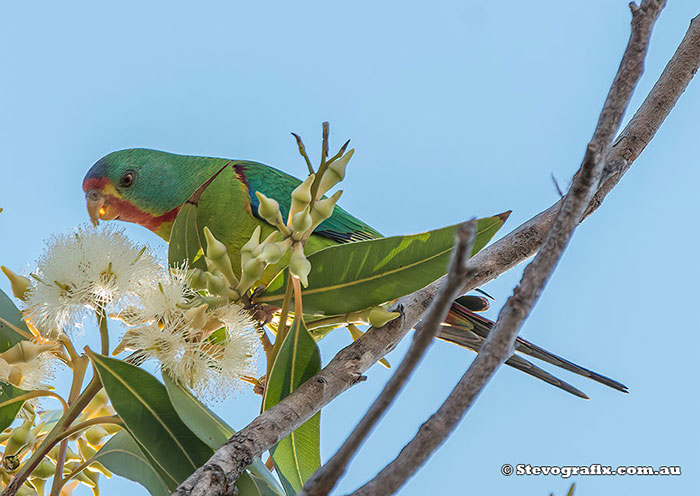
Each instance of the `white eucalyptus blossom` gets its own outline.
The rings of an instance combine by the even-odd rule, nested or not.
[[[58,361],[54,356],[49,353],[42,353],[32,360],[28,362],[23,362],[15,365],[20,369],[21,375],[21,382],[16,386],[26,390],[51,389],[48,384],[52,383],[55,377],[55,368]]]
[[[125,348],[136,351],[137,358],[145,360],[155,359],[167,367],[174,363],[185,353],[185,348],[189,346],[190,332],[182,319],[175,321],[169,321],[166,326],[161,322],[154,322],[128,330],[124,338]]]
[[[31,321],[43,335],[52,337],[78,324],[84,315],[101,307],[108,307],[118,302],[137,287],[142,280],[152,278],[159,267],[148,248],[135,246],[121,231],[108,226],[101,226],[96,229],[86,226],[80,226],[72,232],[55,236],[49,240],[33,274],[35,281],[28,293],[25,312]]]
[[[8,382],[20,388],[25,390],[48,389],[47,383],[51,382],[54,378],[55,367],[57,360],[54,356],[49,353],[42,353],[27,362],[23,362],[9,363],[0,357],[0,381]]]
[[[189,285],[187,281],[187,267],[182,267],[169,270],[162,266],[158,272],[154,272],[153,276],[140,281],[133,289],[128,299],[130,304],[119,314],[120,318],[130,325],[136,325],[151,322],[175,319],[181,314],[181,310],[178,306],[186,303],[194,297],[196,293]]]
[[[206,326],[195,327],[193,321],[185,316],[185,312],[176,307],[181,312],[179,317],[162,320],[128,330],[123,340],[124,348],[136,351],[137,359],[156,361],[165,372],[178,382],[192,389],[198,396],[211,401],[221,400],[233,392],[241,389],[243,385],[242,378],[256,376],[258,372],[258,359],[259,339],[251,319],[239,305],[231,303],[207,312]]]

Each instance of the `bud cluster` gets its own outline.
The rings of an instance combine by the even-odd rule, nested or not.
[[[355,151],[351,150],[337,158],[332,159],[316,173],[312,173],[292,191],[288,215],[285,223],[278,202],[258,191],[256,195],[259,201],[258,214],[277,229],[261,243],[259,226],[241,250],[242,260],[242,276],[237,290],[242,293],[252,287],[262,276],[266,267],[276,263],[290,250],[289,273],[300,280],[303,286],[308,286],[308,276],[312,268],[304,253],[304,246],[311,233],[325,220],[331,217],[342,192],[338,191],[328,198],[323,195],[344,179],[347,164]]]
[[[71,477],[71,481],[67,483],[66,488],[82,484],[90,488],[95,496],[99,495],[98,483],[100,474],[109,478],[113,474],[99,462],[89,462],[110,436],[122,429],[119,425],[106,423],[93,425],[71,437],[65,452],[63,477]],[[49,411],[37,414],[32,403],[28,401],[22,408],[20,416],[22,422],[0,433],[0,446],[3,450],[2,464],[0,468],[0,480],[3,485],[7,485],[33,451],[38,448],[51,427],[48,416],[54,412]],[[16,494],[24,496],[42,496],[48,493],[46,481],[55,476],[60,449],[60,444],[56,444],[36,467]],[[115,411],[109,403],[106,393],[102,391],[95,396],[85,409],[81,418],[86,419],[115,415]]]

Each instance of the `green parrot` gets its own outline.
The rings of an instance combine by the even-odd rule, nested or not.
[[[256,227],[261,226],[263,238],[275,229],[258,215],[259,200],[254,192],[259,192],[278,201],[284,219],[289,211],[292,192],[302,181],[272,167],[252,161],[181,155],[148,149],[128,149],[111,153],[96,162],[86,174],[83,184],[89,214],[94,223],[100,220],[118,220],[136,223],[151,230],[167,242],[174,222],[181,207],[200,186],[223,168],[216,180],[211,183],[198,203],[197,218],[199,227],[206,226],[227,246],[235,273],[240,274],[240,249],[249,239]],[[455,300],[441,331],[439,338],[479,352],[494,322],[474,313],[488,309],[488,300],[482,297],[465,295]],[[381,234],[337,205],[332,216],[316,227],[306,246],[307,255],[331,245],[380,238]],[[519,337],[516,343],[516,351],[536,358],[598,382],[622,392],[628,392],[625,385],[559,357]],[[518,354],[514,354],[505,362],[510,366],[582,398],[589,398],[586,394],[535,365]]]

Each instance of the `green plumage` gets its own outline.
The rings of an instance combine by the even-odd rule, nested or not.
[[[257,191],[277,201],[285,219],[290,208],[291,194],[301,181],[279,170],[256,162],[181,155],[145,149],[131,149],[111,153],[100,160],[88,171],[83,184],[91,216],[107,220],[115,219],[142,224],[169,242],[171,228],[179,210],[198,188],[220,171],[198,201],[197,217],[200,239],[205,239],[201,232],[206,225],[227,247],[234,271],[240,275],[240,249],[250,238],[256,227],[261,226],[263,239],[276,229],[259,217]],[[331,217],[319,225],[307,242],[305,252],[309,254],[332,245],[382,237],[378,232],[336,205]],[[478,351],[494,323],[474,314],[458,300],[452,307],[440,334],[441,338]],[[574,364],[519,338],[516,350],[592,379],[615,389],[627,392],[624,385]],[[527,373],[578,396],[587,397],[582,392],[514,354],[506,363]],[[289,253],[276,265],[268,268],[261,282],[266,284],[288,263]]]
[[[142,224],[168,241],[173,219],[154,220],[178,208],[204,183],[220,170],[226,167],[208,187],[199,202],[198,224],[200,231],[206,225],[228,248],[235,271],[240,274],[240,249],[248,240],[257,226],[262,226],[263,238],[275,229],[258,216],[258,200],[255,194],[258,191],[279,202],[281,211],[285,220],[289,210],[292,192],[302,181],[277,169],[257,162],[181,155],[146,149],[129,149],[109,154],[95,164],[86,175],[83,186],[87,191],[91,183],[105,177],[116,191],[111,203],[120,207],[119,219]],[[382,237],[378,232],[337,205],[331,217],[319,225],[307,243],[306,252],[311,253],[334,244]],[[119,181],[128,171],[135,175],[132,184],[123,187]]]

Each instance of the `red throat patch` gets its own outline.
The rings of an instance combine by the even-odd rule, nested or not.
[[[128,201],[117,198],[109,194],[106,198],[106,207],[118,216],[114,219],[136,223],[158,234],[161,227],[164,223],[173,223],[181,207],[177,207],[161,215],[156,216],[141,210],[137,207]]]

